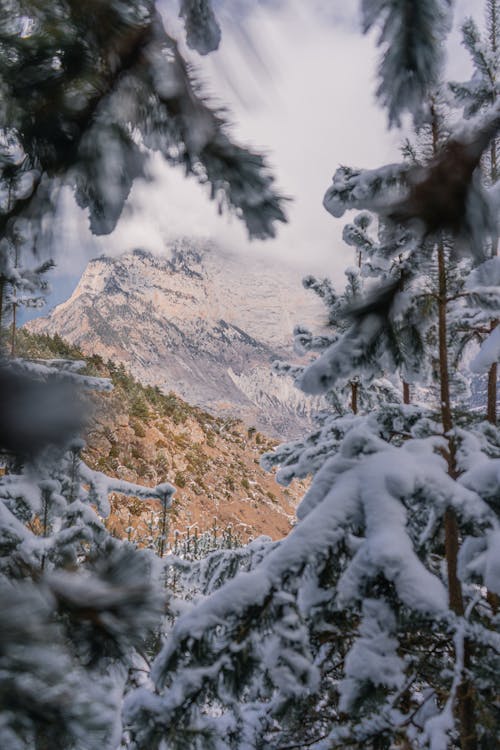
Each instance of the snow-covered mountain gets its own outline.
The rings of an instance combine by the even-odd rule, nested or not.
[[[305,323],[317,328],[323,321],[323,306],[313,295],[302,288],[300,270],[286,268],[255,256],[239,256],[223,251],[211,243],[182,239],[174,241],[162,258],[140,249],[115,257],[101,257],[91,260],[72,296],[48,315],[26,324],[29,329],[41,333],[57,333],[70,342],[77,344],[87,353],[95,353],[125,365],[142,382],[160,386],[163,391],[174,391],[188,401],[217,413],[230,413],[263,430],[285,438],[304,432],[318,403],[298,392],[289,380],[271,374],[271,361],[294,358],[292,350],[292,331],[296,322]]]

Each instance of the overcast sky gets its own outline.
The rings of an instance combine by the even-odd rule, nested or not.
[[[68,195],[61,227],[61,243],[74,249],[61,260],[52,303],[66,297],[89,257],[104,253],[114,254],[138,247],[164,253],[167,238],[180,234],[212,237],[235,252],[262,253],[301,265],[305,272],[320,272],[338,279],[351,258],[351,251],[341,243],[342,220],[335,221],[322,207],[322,197],[339,163],[370,168],[399,159],[400,132],[387,132],[385,114],[374,102],[376,60],[375,35],[362,36],[358,23],[358,2],[341,0],[290,0],[262,2],[239,0],[220,2],[219,18],[223,33],[220,50],[204,58],[190,55],[214,101],[228,106],[234,123],[233,134],[242,142],[267,153],[280,189],[293,199],[288,208],[289,224],[280,228],[277,240],[248,243],[244,229],[235,218],[218,215],[215,205],[208,200],[206,190],[157,158],[152,165],[153,182],[136,182],[126,210],[113,235],[95,240],[89,235],[85,214],[75,209]],[[462,80],[470,74],[470,64],[455,29],[450,42],[449,77]],[[476,0],[457,0],[455,7],[455,28],[467,14],[481,19],[483,3]],[[170,32],[181,34],[174,12],[169,12]],[[166,11],[173,3],[164,0]]]

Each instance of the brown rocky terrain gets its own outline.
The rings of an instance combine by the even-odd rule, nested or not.
[[[157,387],[140,385],[123,367],[95,355],[86,358],[89,373],[110,378],[113,384],[113,392],[92,394],[91,416],[86,437],[87,447],[84,457],[89,465],[112,476],[147,485],[170,481],[177,489],[169,519],[170,545],[176,530],[183,533],[193,527],[202,532],[216,525],[221,530],[231,527],[233,534],[243,541],[264,534],[276,539],[288,533],[293,522],[295,506],[305,490],[303,482],[286,489],[281,487],[260,467],[259,457],[278,442],[234,419],[216,417],[197,407],[191,406],[174,394],[163,394]],[[113,499],[113,512],[108,524],[121,536],[127,535],[143,544],[156,533],[159,510],[155,505],[118,497]],[[84,359],[80,348],[65,343],[60,337],[34,334],[21,330],[18,335],[18,352],[21,356]]]

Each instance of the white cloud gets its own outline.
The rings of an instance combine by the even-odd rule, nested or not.
[[[398,159],[398,132],[387,133],[385,113],[374,104],[376,52],[373,34],[364,38],[357,27],[357,5],[347,4],[332,12],[332,4],[317,0],[306,3],[290,0],[276,4],[253,3],[247,6],[243,29],[231,17],[229,4],[221,15],[224,38],[219,51],[195,62],[216,101],[227,104],[234,120],[234,134],[243,142],[268,153],[280,190],[294,198],[288,209],[289,224],[281,228],[275,241],[249,243],[238,220],[218,215],[215,205],[208,200],[207,191],[155,157],[152,164],[152,181],[136,183],[123,216],[113,235],[92,241],[85,231],[82,215],[73,219],[73,235],[80,238],[86,256],[103,252],[116,253],[139,246],[161,253],[166,238],[177,234],[211,236],[225,246],[244,253],[265,253],[299,263],[307,270],[320,271],[338,278],[351,259],[351,252],[340,240],[343,222],[333,220],[322,207],[322,197],[339,163],[371,167]],[[466,77],[470,68],[455,31],[452,41],[450,67],[454,77]],[[474,3],[458,0],[457,17],[463,17]],[[179,29],[175,20],[172,29]]]
[[[261,252],[280,256],[315,271],[321,265],[326,273],[339,274],[350,258],[350,252],[343,248],[340,238],[341,228],[322,208],[322,198],[337,165],[346,163],[372,167],[396,156],[396,137],[386,133],[385,116],[373,103],[373,75],[375,55],[373,41],[352,28],[352,13],[344,15],[336,26],[326,23],[324,15],[299,2],[288,2],[271,8],[256,4],[245,19],[245,33],[223,16],[223,42],[218,52],[196,62],[215,100],[227,104],[235,122],[233,132],[239,140],[268,154],[281,190],[293,199],[288,208],[289,224],[280,228],[278,239],[266,243],[247,241],[244,229],[234,217],[220,216],[202,188],[158,159],[154,161],[154,182],[137,184],[133,190],[129,208],[112,237],[99,240],[98,245],[113,252],[140,245],[160,251],[165,236],[179,234],[210,235],[226,246],[242,252]]]

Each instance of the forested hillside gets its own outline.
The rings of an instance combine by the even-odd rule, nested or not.
[[[286,490],[276,483],[273,476],[262,469],[259,462],[262,453],[273,448],[277,442],[236,420],[218,418],[185,402],[174,394],[162,394],[158,388],[139,384],[125,369],[97,356],[85,357],[78,347],[67,344],[58,335],[33,334],[21,328],[16,337],[18,355],[26,358],[83,360],[87,362],[84,373],[110,379],[113,386],[112,392],[98,392],[91,396],[86,438],[87,442],[83,455],[89,466],[117,478],[148,485],[170,481],[177,490],[169,516],[169,541],[173,543],[176,530],[183,532],[189,527],[204,531],[213,527],[214,521],[222,529],[230,528],[241,541],[263,534],[279,539],[291,529],[295,506],[304,491],[304,483],[298,482]],[[151,502],[152,511],[142,503],[116,496],[112,502],[112,513],[107,525],[118,535],[143,543],[156,527],[159,507]]]

